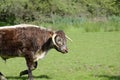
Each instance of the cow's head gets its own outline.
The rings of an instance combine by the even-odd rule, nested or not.
[[[63,53],[67,53],[68,52],[66,38],[65,34],[62,30],[58,30],[60,31],[57,31],[53,34],[52,39],[53,45],[54,43],[54,48],[58,51]]]

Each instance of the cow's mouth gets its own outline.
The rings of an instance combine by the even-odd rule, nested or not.
[[[62,49],[55,46],[55,49],[59,52],[64,53],[62,54],[68,53],[68,49],[66,48],[62,48]]]
[[[68,52],[67,48],[66,50],[63,50],[61,51],[63,54],[68,53]]]
[[[58,49],[56,50],[64,54],[68,53],[68,50],[66,49],[60,50],[62,49]]]

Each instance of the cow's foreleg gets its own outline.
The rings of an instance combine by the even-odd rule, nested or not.
[[[25,70],[20,72],[20,78],[23,74],[24,75],[28,74],[28,70]],[[34,65],[32,71],[36,69],[37,67],[37,62],[34,62]]]
[[[34,53],[31,51],[26,50],[24,53],[25,58],[28,69],[28,80],[33,80],[32,71],[32,70],[34,67],[34,62],[33,57]]]
[[[29,57],[32,55],[28,55],[25,57],[28,69],[28,78],[29,80],[33,80],[32,71],[33,66],[33,62],[31,58],[33,57]]]

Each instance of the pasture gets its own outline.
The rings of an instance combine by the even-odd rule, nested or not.
[[[69,54],[62,54],[54,50],[50,50],[44,59],[40,60],[39,59],[38,67],[34,72],[33,70],[34,79],[37,80],[120,80],[120,32],[80,32],[80,29],[78,28],[72,28],[68,30],[65,30],[67,34],[73,41],[73,42],[68,41]],[[27,76],[19,77],[19,72],[25,69],[26,69],[26,64],[24,59],[22,58],[16,58],[7,60],[7,62],[4,62],[0,57],[0,72],[1,72],[6,76],[8,80],[26,80],[27,78]]]

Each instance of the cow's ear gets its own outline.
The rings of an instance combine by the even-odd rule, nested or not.
[[[55,32],[50,31],[49,34],[50,37],[52,37],[54,33]]]

